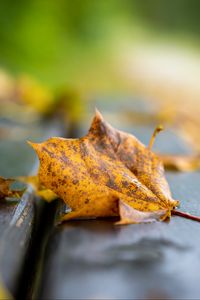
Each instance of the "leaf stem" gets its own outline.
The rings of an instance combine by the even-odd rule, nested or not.
[[[161,131],[164,129],[162,125],[160,125],[155,128],[150,140],[148,147],[149,150],[151,150],[153,146],[155,139],[156,135]]]
[[[171,211],[172,215],[176,215],[184,218],[190,219],[195,221],[200,222],[200,218],[199,216],[195,216],[188,213],[177,210],[173,210]]]

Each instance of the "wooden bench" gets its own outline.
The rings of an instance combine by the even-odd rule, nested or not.
[[[14,233],[23,236],[24,241],[23,250],[15,251],[14,237],[6,240],[8,252],[1,253],[1,265],[4,256],[3,270],[6,285],[17,298],[50,299],[180,299],[198,299],[200,295],[200,223],[178,217],[172,217],[170,223],[161,222],[148,224],[142,224],[123,226],[115,226],[113,219],[78,221],[72,221],[56,226],[55,217],[63,206],[56,202],[49,205],[43,205],[42,220],[34,222],[34,201],[25,202],[23,198],[14,213],[12,208],[1,208],[0,213],[2,219],[5,215],[4,232],[8,230],[7,225],[11,223],[17,212],[24,203],[28,210],[21,233],[16,226]],[[174,198],[181,200],[181,210],[200,215],[200,172],[184,173],[168,172],[167,176]],[[158,136],[155,146],[155,150],[168,153],[189,153],[190,149],[181,138],[174,134],[170,129]],[[113,125],[134,134],[147,144],[153,129],[153,125],[131,125],[121,121],[119,109],[113,114],[111,109],[104,104],[105,113],[110,111]],[[21,262],[21,274],[12,279],[7,270],[18,269],[14,264],[16,253]],[[33,228],[37,227],[37,235],[30,241]],[[1,244],[5,242],[6,238],[4,233],[1,238]],[[23,261],[28,263],[23,267]],[[26,251],[26,260],[23,255]]]

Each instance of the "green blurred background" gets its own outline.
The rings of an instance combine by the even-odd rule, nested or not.
[[[68,0],[0,0],[0,67],[16,75],[25,73],[30,75],[46,85],[53,86],[66,84],[89,89],[93,87],[97,89],[111,88],[116,89],[123,85],[123,65],[126,55],[133,53],[135,48],[145,43],[152,44],[163,42],[189,49],[198,53],[199,48],[200,20],[200,0]]]

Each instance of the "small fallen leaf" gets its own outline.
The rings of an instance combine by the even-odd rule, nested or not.
[[[54,106],[54,100],[53,95],[50,90],[39,83],[32,78],[26,75],[25,75],[18,78],[16,85],[17,94],[20,102],[26,107],[27,106],[31,108],[40,114],[48,115],[51,111]]]
[[[41,197],[48,202],[50,202],[58,198],[58,196],[51,190],[47,189],[43,186],[42,185],[39,180],[38,176],[37,175],[35,176],[21,176],[17,178],[17,180],[23,183],[31,185],[36,195],[40,196]]]
[[[7,179],[0,176],[0,199],[2,199],[8,197],[14,197],[18,198],[22,195],[24,191],[16,190],[11,190],[10,186],[14,181],[15,183],[15,179],[11,179],[9,178]]]
[[[187,172],[196,170],[200,168],[200,155],[177,155],[159,155],[161,159],[163,162],[165,168],[171,170],[179,171],[183,171]]]
[[[169,187],[164,175],[164,170],[162,162],[157,155],[151,151],[152,141],[149,147],[145,147],[139,140],[132,135],[115,129],[105,122],[101,115],[98,111],[94,118],[90,129],[87,135],[79,139],[68,139],[53,137],[40,144],[30,143],[37,153],[40,160],[39,179],[42,185],[56,193],[65,203],[69,205],[73,211],[63,216],[63,221],[74,218],[95,217],[120,216],[122,223],[127,223],[127,218],[124,213],[124,207],[128,207],[135,217],[135,209],[140,217],[132,218],[132,223],[140,222],[148,220],[164,220],[169,218],[172,210],[180,203],[176,200],[172,199]],[[131,219],[129,215],[129,224]]]
[[[13,298],[8,290],[4,284],[0,276],[0,300],[12,300]]]

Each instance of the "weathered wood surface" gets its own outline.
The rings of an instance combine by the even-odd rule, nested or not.
[[[35,198],[33,191],[29,188],[24,194],[20,200],[2,200],[0,207],[0,275],[6,288],[10,291],[13,296],[17,297],[23,293],[20,289],[26,290],[27,286],[21,287],[21,281],[28,283],[27,277],[25,282],[23,277],[28,260],[35,259],[34,257],[28,257],[31,249],[34,243],[33,238],[38,225],[39,220],[38,216],[42,213],[43,205],[36,205]],[[18,129],[19,136],[16,136],[14,140],[5,139],[1,139],[0,144],[0,176],[10,177],[26,175],[35,171],[38,164],[38,162],[32,150],[26,143],[26,139],[37,141],[45,139],[54,134],[61,134],[58,124],[45,124],[36,125],[26,129],[26,136],[22,135],[20,138],[20,130]],[[28,270],[27,276],[31,276],[33,270]],[[11,126],[11,130],[15,131],[15,126]],[[5,126],[4,121],[0,125]]]
[[[200,223],[177,217],[172,217],[170,223],[158,223],[121,226],[115,226],[113,220],[103,220],[71,221],[59,226],[55,225],[48,240],[45,253],[45,260],[38,298],[43,299],[200,299]],[[200,172],[186,173],[168,173],[167,176],[175,199],[181,200],[181,209],[195,214],[200,215]],[[178,153],[187,153],[191,150],[184,142],[170,131],[166,131],[160,135],[156,142],[155,148],[163,152]],[[149,126],[144,127],[138,126],[127,127],[118,117],[113,119],[116,126],[133,133],[147,144],[153,129]]]
[[[200,293],[200,224],[189,220],[173,217],[170,223],[158,223],[123,226],[115,226],[112,219],[103,220],[71,221],[59,226],[55,225],[51,227],[53,214],[57,203],[43,206],[44,202],[40,200],[35,201],[31,192],[25,194],[20,203],[3,201],[0,208],[0,272],[6,285],[17,299],[71,299],[186,299],[200,299]],[[0,141],[0,176],[15,176],[29,173],[35,164],[35,157],[23,139],[13,141]],[[200,172],[178,173],[168,172],[167,176],[174,196],[181,201],[181,209],[194,214],[200,215]],[[122,109],[125,104],[124,113],[128,110],[131,116],[132,104],[128,101],[114,106],[105,101],[102,106],[97,103],[97,107],[105,111],[108,119],[115,127],[131,132],[140,138],[147,145],[155,122],[141,126],[138,122],[125,122],[126,118],[121,118]],[[190,147],[174,134],[172,130],[168,129],[157,138],[154,149],[166,153],[190,153]],[[28,134],[27,138],[37,141],[51,135],[61,135],[50,132],[48,126],[42,130],[40,126]],[[143,111],[140,100],[134,109]],[[80,136],[86,132],[86,126],[81,126]],[[155,113],[148,107],[146,111],[151,114]],[[41,265],[41,255],[44,259]],[[113,115],[113,106],[116,111]]]

